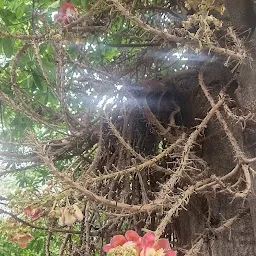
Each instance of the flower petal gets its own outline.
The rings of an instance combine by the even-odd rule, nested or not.
[[[60,11],[66,12],[65,11],[70,8],[71,9],[75,9],[74,5],[73,4],[73,3],[68,2],[64,2],[61,4]]]
[[[32,205],[31,205],[27,206],[27,207],[23,209],[24,213],[28,216],[30,216],[32,209]]]
[[[67,10],[70,9],[74,10],[75,9],[73,4],[71,2],[71,6],[70,3],[63,2],[61,6],[58,11],[58,14],[60,14],[60,16],[66,16]]]
[[[145,256],[146,254],[146,253],[145,249],[142,249],[139,255],[140,256]]]
[[[18,246],[23,249],[27,247],[27,242],[23,243],[18,242]]]
[[[116,235],[111,239],[110,243],[113,249],[114,248],[118,246],[121,246],[127,241],[125,237],[122,235]]]
[[[169,242],[169,240],[167,239],[162,238],[157,241],[155,243],[153,247],[154,249],[158,250],[162,248],[165,250],[163,251],[167,251],[171,249]]]
[[[65,207],[60,207],[62,208],[58,209],[60,212],[61,216],[59,218],[59,224],[62,226],[66,225],[65,224],[64,208]]]
[[[29,233],[25,233],[27,234],[23,234],[19,236],[19,241],[24,242],[31,240],[33,238],[31,234]]]
[[[107,244],[103,246],[103,251],[106,252],[107,252],[112,248],[111,244]]]
[[[13,242],[17,242],[17,243],[20,248],[24,248],[28,245],[26,244],[34,237],[29,233],[24,233],[20,234],[16,234],[11,241]]]
[[[142,247],[145,248],[149,247],[153,247],[155,240],[155,234],[153,232],[149,232],[145,234],[142,238]]]
[[[81,221],[82,219],[83,221],[83,217],[84,217],[82,212],[76,204],[74,204],[73,207],[75,211],[74,215],[75,215],[76,218]]]
[[[65,207],[64,212],[63,210],[64,220],[64,224],[69,225],[67,226],[72,226],[75,222],[77,219],[74,215],[70,213],[70,211],[69,207]]]
[[[68,226],[72,226],[76,221],[76,217],[73,215],[67,215],[65,216],[65,220],[64,224]]]
[[[54,17],[54,21],[57,22],[61,22],[65,24],[68,24],[73,18],[77,18],[78,13],[72,2],[62,2],[62,3],[58,11],[58,14],[55,14]]]
[[[32,206],[34,205],[30,205],[28,206],[23,210],[26,215],[31,218],[35,220],[39,218],[40,216],[41,218],[41,209],[38,207]]]
[[[176,251],[171,250],[166,252],[165,251],[165,256],[176,256]]]
[[[125,238],[129,241],[134,241],[132,242],[139,243],[141,241],[141,237],[137,234],[138,233],[132,230],[128,230],[125,234]]]

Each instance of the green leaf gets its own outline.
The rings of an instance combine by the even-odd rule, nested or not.
[[[37,87],[41,90],[43,89],[42,86],[41,80],[39,76],[36,72],[32,71],[32,75],[35,83]]]
[[[14,20],[16,19],[16,15],[12,12],[10,10],[4,9],[0,9],[0,16],[1,18],[7,26],[11,25],[13,21]]]
[[[19,6],[16,10],[16,17],[19,19],[21,19],[24,14],[25,10],[25,5],[23,4]]]
[[[49,5],[43,13],[45,13],[50,9],[55,9],[59,7],[60,5],[60,0],[58,0]]]
[[[28,76],[27,79],[27,86],[28,88],[32,88],[32,87],[34,80],[32,77],[33,76]]]
[[[110,61],[116,56],[120,53],[119,52],[117,48],[112,48],[114,49],[107,50],[105,55],[105,59],[108,61]]]
[[[88,8],[88,4],[87,1],[81,1],[81,4],[84,9],[87,9]]]
[[[13,54],[13,41],[9,38],[3,38],[2,40],[2,44],[3,50],[6,56],[6,57],[10,58]]]

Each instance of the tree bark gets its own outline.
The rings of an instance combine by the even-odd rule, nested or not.
[[[186,223],[185,226],[178,227],[185,230],[180,235],[180,240],[183,244],[195,244],[195,237],[201,237],[194,233],[200,233],[208,223],[212,228],[220,226],[228,219],[239,213],[239,209],[248,204],[250,209],[249,213],[238,221],[231,227],[220,233],[211,233],[211,230],[202,237],[203,245],[203,249],[200,251],[201,255],[218,256],[226,256],[230,255],[235,256],[252,256],[256,255],[256,198],[253,193],[249,195],[248,202],[240,199],[232,199],[225,195],[217,196],[211,195],[205,197],[208,199],[208,221],[204,220],[207,218],[202,201],[192,200],[186,212],[180,216],[178,223]],[[254,31],[256,20],[254,10],[253,1],[247,0],[226,0],[225,3],[232,25],[238,31],[246,31],[240,35],[246,37],[251,33],[251,38],[247,45],[248,53],[251,54],[252,60],[248,63],[243,63],[236,74],[238,83],[238,87],[235,92],[235,96],[238,104],[245,113],[255,113],[256,107],[256,88],[255,84],[256,78],[256,51],[255,47],[256,43],[256,34]],[[230,171],[234,166],[234,156],[228,140],[224,133],[217,132],[217,135],[205,140],[202,151],[202,157],[209,165],[212,172],[217,175],[222,175]],[[231,129],[235,134],[240,146],[245,152],[248,157],[256,157],[256,151],[256,123],[253,121],[248,121],[245,130],[235,128],[235,125],[229,124]],[[221,129],[216,120],[212,120],[207,129],[207,133],[212,134]],[[253,183],[252,192],[256,191],[256,180],[253,178]],[[255,169],[256,165],[251,165]]]

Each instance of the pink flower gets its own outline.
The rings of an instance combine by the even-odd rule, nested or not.
[[[110,243],[103,246],[104,252],[107,252],[107,255],[116,256],[114,255],[148,256],[176,256],[176,252],[171,249],[168,239],[160,239],[156,241],[155,236],[153,232],[146,233],[142,238],[133,230],[128,230],[123,237],[123,235],[116,235],[111,239]]]
[[[176,256],[176,252],[172,250],[171,249],[168,239],[166,239],[162,238],[156,241],[155,238],[155,234],[152,232],[147,232],[142,238],[141,245],[141,249],[140,256]]]
[[[61,6],[58,11],[58,14],[55,14],[54,17],[54,21],[58,22],[62,22],[64,24],[69,24],[73,20],[77,19],[78,13],[74,6],[72,2],[63,2],[61,5]]]
[[[41,213],[42,213],[41,209],[32,205],[27,206],[24,210],[23,210],[26,215],[31,218],[35,220],[41,217]]]
[[[116,235],[111,239],[110,243],[103,246],[103,251],[105,252],[109,252],[110,250],[118,247],[121,246],[125,248],[129,247],[133,247],[136,249],[137,253],[138,256],[139,254],[140,248],[141,238],[136,232],[132,230],[128,230],[123,237],[123,235]]]

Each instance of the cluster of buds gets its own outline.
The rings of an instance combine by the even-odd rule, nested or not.
[[[54,15],[54,20],[55,22],[59,22],[66,25],[72,22],[77,19],[79,15],[77,10],[74,6],[72,2],[63,2],[60,7],[57,14]]]
[[[222,21],[212,15],[211,12],[218,12],[223,15],[225,10],[224,5],[218,0],[213,1],[211,0],[185,0],[185,7],[189,10],[193,10],[195,14],[189,15],[187,20],[182,23],[184,28],[188,31],[188,37],[193,40],[198,40],[199,46],[195,51],[200,51],[204,45],[210,46],[216,44],[215,40],[214,33],[222,28]],[[192,31],[189,30],[192,29]]]
[[[116,235],[111,239],[110,243],[103,246],[103,251],[107,253],[107,256],[165,256],[176,256],[176,252],[171,249],[168,239],[163,239],[156,240],[154,232],[148,232],[142,237],[138,235],[134,230],[128,230],[123,237],[123,235]]]
[[[185,3],[185,7],[189,10],[193,9],[194,10],[197,12],[208,11],[213,11],[211,10],[217,11],[221,14],[223,15],[225,10],[225,6],[223,5],[223,1],[221,0],[186,0]]]

